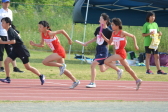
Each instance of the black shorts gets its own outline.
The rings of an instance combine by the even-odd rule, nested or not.
[[[145,46],[145,53],[152,54],[150,53],[154,54],[158,54],[158,49],[155,51],[154,49],[150,49],[149,46]]]
[[[23,64],[27,64],[29,61],[30,53],[29,52],[24,45],[19,45],[18,47],[14,46],[16,47],[13,47],[13,49],[11,53],[10,53],[8,57],[9,57],[13,60],[15,60],[17,57],[21,59],[23,63]]]
[[[12,59],[14,61],[17,57],[20,58],[23,64],[27,64],[29,61],[29,57],[27,56],[20,56],[16,53],[15,52],[11,52],[8,57]]]
[[[0,61],[3,61],[4,50],[4,48],[7,54],[8,57],[9,55],[12,50],[12,46],[8,44],[0,44]],[[0,36],[0,37],[3,41],[7,41],[7,36]]]
[[[107,45],[97,45],[96,50],[96,54],[94,60],[95,60],[100,64],[98,65],[103,65],[104,64],[104,60],[108,57],[108,50],[106,46]]]

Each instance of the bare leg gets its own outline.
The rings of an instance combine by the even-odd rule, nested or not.
[[[120,55],[116,54],[114,55],[113,55],[107,58],[104,63],[108,66],[112,68],[117,71],[121,70],[116,66],[114,62],[123,58],[120,57]]]
[[[150,68],[150,60],[151,54],[147,53],[146,54],[146,69],[149,70]]]
[[[61,60],[63,58],[56,53],[54,53],[50,55],[44,59],[42,63],[47,66],[51,66],[60,67],[62,66],[62,61],[61,63],[57,62],[59,63],[53,61]]]
[[[126,60],[125,58],[124,60],[120,60],[120,62],[124,67],[127,72],[133,77],[135,81],[139,79],[138,78],[135,73],[130,67],[127,61]]]
[[[41,75],[39,71],[35,68],[29,65],[31,64],[28,63],[23,65],[25,66],[25,68],[35,74],[39,76]]]
[[[17,67],[16,62],[16,60],[15,60],[11,62],[13,67]]]
[[[10,64],[13,60],[11,58],[7,57],[4,62],[6,75],[8,77],[10,77],[10,73],[9,62]]]
[[[96,67],[99,63],[95,60],[94,60],[91,65],[91,82],[94,83],[95,83],[96,71]]]
[[[65,69],[64,72],[64,74],[68,77],[74,82],[76,82],[76,79],[69,70]],[[56,61],[62,65],[64,62],[65,64],[65,62],[63,58],[60,59]]]
[[[154,54],[155,63],[157,70],[161,70],[160,65],[159,54]]]
[[[110,67],[104,64],[103,65],[99,65],[99,68],[101,72],[105,72],[109,67],[110,69]]]

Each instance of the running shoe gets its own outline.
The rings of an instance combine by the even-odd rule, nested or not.
[[[118,78],[116,79],[120,80],[122,76],[123,70],[124,69],[119,69],[121,70],[117,71]]]
[[[71,89],[73,89],[80,84],[80,81],[78,80],[75,82],[74,82],[70,88]]]
[[[146,71],[146,74],[154,74],[150,69]]]
[[[63,74],[65,69],[66,69],[66,64],[63,64],[63,66],[59,67],[60,71],[60,75],[62,75]]]
[[[4,67],[0,67],[0,72],[5,72]]]
[[[17,72],[22,73],[25,71],[21,71],[19,68],[15,67],[13,68],[13,72]]]
[[[95,88],[96,86],[96,84],[91,82],[91,84],[90,82],[87,86],[86,84],[86,88]]]
[[[41,84],[42,86],[45,82],[45,77],[42,73],[39,77],[41,82]]]
[[[142,82],[142,81],[143,80],[139,79],[137,80],[136,81],[136,86],[137,84],[136,90],[138,90]]]
[[[4,78],[6,79],[0,79],[0,81],[6,83],[10,83],[10,81],[11,81],[9,77]]]
[[[158,69],[157,74],[167,75],[167,73],[163,72],[165,71],[159,70]]]

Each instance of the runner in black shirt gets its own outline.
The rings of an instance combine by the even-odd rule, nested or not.
[[[30,67],[29,59],[30,55],[29,52],[23,44],[23,42],[20,37],[17,30],[16,31],[14,27],[11,23],[11,22],[10,18],[6,17],[4,19],[3,17],[1,21],[2,23],[2,27],[7,30],[8,37],[8,41],[2,41],[0,38],[0,44],[11,44],[13,48],[11,53],[9,55],[5,60],[4,62],[5,66],[5,70],[6,74],[7,77],[5,79],[1,79],[0,81],[7,83],[10,83],[10,72],[9,63],[16,59],[17,57],[21,59],[26,69],[30,71],[39,76],[41,83],[41,85],[43,85],[45,81],[45,76],[41,74],[40,73],[37,69],[31,66]],[[10,27],[11,26],[13,27]]]

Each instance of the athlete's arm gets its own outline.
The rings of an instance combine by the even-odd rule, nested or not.
[[[32,41],[30,41],[30,45],[38,47],[44,47],[44,40],[41,36],[41,42],[38,44],[37,44]]]
[[[105,41],[109,44],[109,39],[105,37],[103,33],[101,32],[100,34]]]
[[[6,41],[1,40],[1,37],[0,40],[0,44],[15,44],[16,42],[16,40],[12,40]]]
[[[68,34],[67,34],[65,30],[56,30],[58,31],[53,31],[49,32],[50,37],[53,37],[58,34],[63,34],[67,39],[70,45],[72,44],[72,41]]]
[[[84,45],[85,46],[86,46],[91,43],[96,41],[97,37],[95,37],[89,41],[85,42]]]
[[[113,45],[113,37],[111,35],[111,37],[108,44],[111,45]]]
[[[137,50],[139,50],[139,48],[137,44],[136,37],[132,34],[129,33],[125,31],[122,31],[121,36],[124,36],[122,37],[126,36],[131,37],[133,39],[135,48]]]

